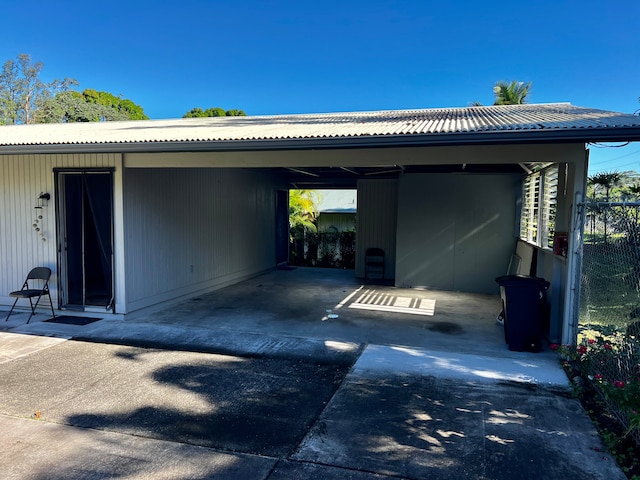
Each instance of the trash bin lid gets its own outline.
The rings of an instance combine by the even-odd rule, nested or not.
[[[498,277],[494,280],[501,286],[518,287],[536,287],[545,289],[549,287],[550,283],[543,278],[535,277],[524,275],[517,275],[507,275]]]

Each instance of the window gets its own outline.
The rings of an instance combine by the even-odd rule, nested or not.
[[[558,165],[553,165],[538,172],[532,173],[524,177],[522,185],[522,202],[520,218],[520,238],[539,247],[552,249],[555,230],[558,184]]]

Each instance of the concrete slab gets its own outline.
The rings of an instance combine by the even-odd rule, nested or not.
[[[358,375],[384,376],[390,374],[433,376],[438,378],[478,383],[493,383],[514,382],[531,384],[568,391],[571,389],[568,379],[557,358],[532,353],[514,352],[509,356],[494,357],[397,346],[369,345],[354,366],[354,373]]]
[[[226,289],[121,318],[110,317],[85,326],[48,323],[46,314],[37,314],[27,326],[25,315],[18,314],[0,328],[6,345],[0,365],[0,429],[15,429],[0,455],[2,466],[8,465],[10,478],[61,478],[96,478],[110,470],[125,478],[169,478],[182,467],[189,474],[226,478],[227,469],[231,478],[312,478],[368,480],[387,478],[541,478],[550,479],[583,478],[624,479],[614,461],[606,455],[592,425],[576,400],[566,397],[568,383],[555,354],[547,350],[537,354],[508,351],[502,326],[494,321],[500,306],[499,297],[378,287],[367,293],[350,272],[316,269],[271,272]],[[42,441],[41,456],[30,465],[28,455]],[[206,456],[202,470],[191,464]],[[61,453],[59,466],[53,462],[58,447]],[[56,445],[56,435],[70,445]],[[38,411],[39,421],[28,420]]]
[[[479,385],[431,377],[403,375],[372,379],[351,374],[334,397],[292,458],[299,461],[329,465],[346,469],[404,478],[455,479],[564,479],[568,478],[625,479],[611,457],[602,453],[602,445],[596,431],[577,400],[554,394],[531,386]]]
[[[234,480],[241,478],[266,478],[277,460],[271,458],[223,452],[182,443],[171,442],[92,429],[80,428],[49,422],[0,415],[0,428],[2,432],[2,447],[0,451],[0,464],[2,468],[2,478],[6,480],[49,480],[53,478],[63,480],[119,478],[134,479],[161,479],[210,478]]]
[[[267,480],[297,480],[306,479],[329,480],[382,480],[391,478],[391,477],[365,472],[326,465],[295,461],[285,460],[279,462],[269,476]],[[393,476],[394,480],[403,480],[403,477]]]
[[[0,332],[0,363],[6,362],[32,354],[59,344],[67,340],[67,338],[51,337],[32,335],[27,335],[15,333]]]

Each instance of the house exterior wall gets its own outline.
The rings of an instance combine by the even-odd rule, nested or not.
[[[338,232],[347,231],[352,231],[356,229],[356,213],[331,213],[321,212],[318,216],[318,232],[325,232],[334,227]]]
[[[446,290],[496,294],[499,290],[494,278],[506,273],[510,257],[515,252],[516,240],[515,224],[516,214],[516,201],[520,191],[520,176],[516,174],[491,175],[487,174],[457,174],[404,174],[399,182],[398,208],[396,285],[403,287],[423,287]]]
[[[124,178],[125,196],[124,202],[127,302],[127,312],[201,291],[222,287],[249,277],[275,266],[275,239],[276,185],[273,177],[253,171],[239,169],[197,168],[181,169],[171,168],[153,169],[126,169]]]
[[[375,247],[384,249],[385,255],[385,279],[391,279],[395,278],[396,252],[396,231],[398,208],[398,180],[358,180],[357,205],[356,261],[356,277],[365,278],[365,253],[367,248]]]
[[[56,206],[54,169],[59,168],[113,168],[121,172],[121,154],[40,154],[36,155],[0,155],[0,305],[11,305],[15,299],[8,296],[9,292],[20,288],[28,271],[36,266],[47,266],[53,271],[50,286],[53,303],[57,306],[58,291],[57,286],[57,253],[58,239],[56,235]],[[43,218],[39,221],[39,227],[46,241],[42,241],[39,233],[32,227],[36,214],[35,209],[37,198],[42,191],[52,195],[47,207],[41,210]],[[117,197],[118,187],[116,183],[115,190]]]

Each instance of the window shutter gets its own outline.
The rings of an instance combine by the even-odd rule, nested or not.
[[[541,221],[541,225],[543,234],[541,237],[541,242],[545,242],[541,246],[553,249],[556,219],[558,186],[558,166],[556,165],[543,170],[543,183],[542,187],[543,193],[543,199]]]
[[[540,174],[527,175],[523,180],[522,202],[521,221],[520,236],[522,239],[532,243],[537,243],[538,232],[539,198],[539,194]]]
[[[520,238],[528,242],[543,248],[553,248],[553,239],[555,231],[558,187],[558,166],[554,165],[541,171],[524,176],[522,184],[522,200],[520,220]]]

